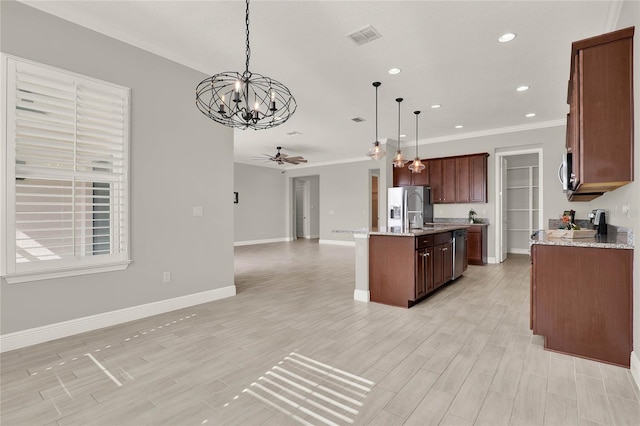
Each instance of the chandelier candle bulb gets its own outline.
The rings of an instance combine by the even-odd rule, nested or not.
[[[219,106],[219,113],[224,115],[225,113],[225,100],[224,95],[222,95],[221,100],[221,102]]]
[[[240,102],[240,92],[239,94],[240,88],[240,82],[238,81],[236,81],[235,88],[234,98],[234,102]]]
[[[276,111],[277,107],[276,109],[275,97],[275,93],[273,92],[271,92],[271,97],[270,110],[272,111]]]

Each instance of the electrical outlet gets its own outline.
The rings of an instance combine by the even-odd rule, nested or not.
[[[163,282],[166,283],[170,282],[171,280],[171,273],[169,272],[164,272],[163,275]]]

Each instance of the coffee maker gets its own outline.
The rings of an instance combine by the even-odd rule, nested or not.
[[[604,209],[594,209],[588,216],[590,221],[594,226],[597,232],[595,233],[598,235],[607,235],[606,213]]]

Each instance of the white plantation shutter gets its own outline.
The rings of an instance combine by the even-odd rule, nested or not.
[[[6,191],[7,221],[4,233],[7,237],[7,257],[4,263],[3,275],[8,276],[36,271],[51,271],[70,268],[83,268],[128,261],[128,185],[129,89],[13,58],[7,58],[6,153],[7,182]]]

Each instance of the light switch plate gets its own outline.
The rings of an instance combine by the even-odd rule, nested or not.
[[[201,206],[194,206],[193,209],[193,216],[196,217],[202,217],[203,215],[203,207]]]

